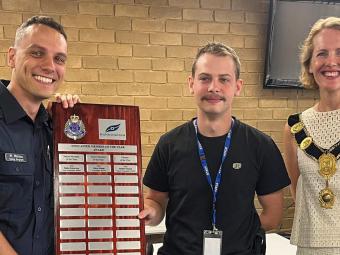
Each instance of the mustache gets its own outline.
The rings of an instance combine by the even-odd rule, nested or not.
[[[226,99],[225,97],[215,94],[211,94],[213,95],[206,95],[201,98],[201,100],[220,100],[225,101]]]

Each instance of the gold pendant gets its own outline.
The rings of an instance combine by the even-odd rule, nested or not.
[[[304,138],[300,144],[300,148],[303,150],[307,149],[312,143],[312,141],[313,141],[311,137],[307,136],[309,137]]]
[[[335,196],[331,189],[327,188],[322,189],[319,193],[319,198],[320,206],[327,209],[332,209],[335,200]]]
[[[323,177],[327,179],[328,179],[334,175],[336,171],[336,160],[335,156],[331,153],[324,153],[319,157],[318,161],[319,163],[319,174]]]
[[[292,134],[295,134],[301,131],[304,127],[304,126],[303,122],[300,122],[296,123],[292,126],[290,130]]]

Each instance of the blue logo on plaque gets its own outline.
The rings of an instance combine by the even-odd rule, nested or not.
[[[76,140],[80,139],[85,136],[86,132],[85,127],[83,123],[78,116],[74,114],[75,115],[70,116],[70,119],[66,122],[64,130],[65,135],[69,138]]]
[[[99,135],[99,139],[110,140],[126,140],[126,121],[123,119],[98,119]]]
[[[121,124],[115,124],[117,125],[112,125],[106,128],[105,132],[113,132],[119,129],[120,125]]]

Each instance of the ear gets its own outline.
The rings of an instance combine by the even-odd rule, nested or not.
[[[192,94],[193,96],[194,92],[193,88],[194,84],[194,78],[190,75],[187,80],[188,82],[189,90],[191,95]]]
[[[236,82],[236,88],[234,94],[235,96],[239,96],[241,92],[243,85],[244,81],[242,79],[238,79]]]
[[[8,66],[12,68],[15,68],[15,55],[16,51],[14,47],[10,47],[8,50],[7,59]]]

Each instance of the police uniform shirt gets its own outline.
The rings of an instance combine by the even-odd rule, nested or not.
[[[50,151],[52,139],[51,133],[50,120],[48,114],[43,105],[41,105],[34,123],[11,94],[4,85],[9,83],[4,81],[0,83],[0,230],[14,248],[18,254],[29,255],[46,255],[54,254],[54,239],[53,235],[54,231],[53,220],[54,215],[53,206],[53,175]]]

